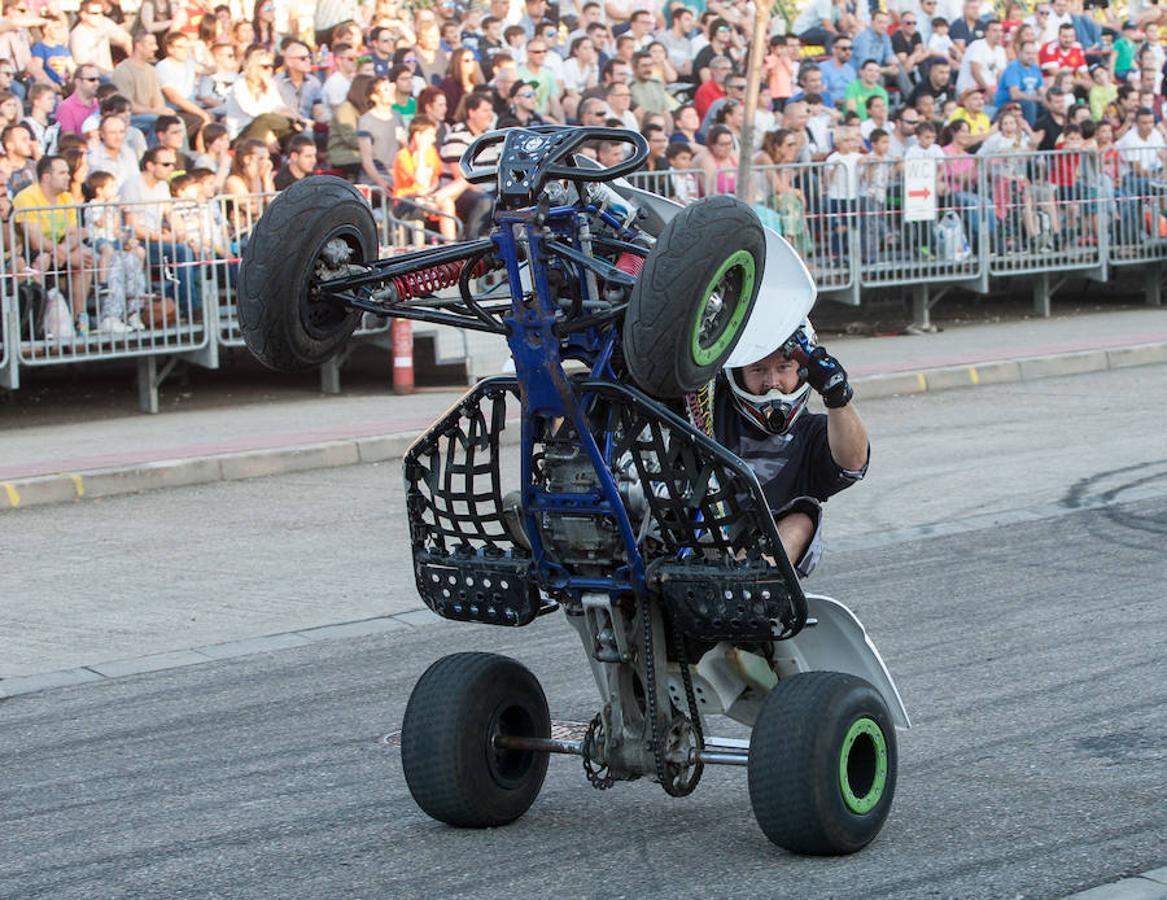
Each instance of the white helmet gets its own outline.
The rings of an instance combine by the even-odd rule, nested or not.
[[[785,393],[775,388],[762,395],[750,393],[740,381],[740,368],[727,368],[725,372],[735,406],[746,421],[762,431],[777,435],[785,434],[806,406],[810,396],[811,386],[803,379],[792,393]],[[783,344],[781,348],[789,357],[796,347],[806,349],[815,343],[816,335],[809,319],[804,319],[802,324]]]

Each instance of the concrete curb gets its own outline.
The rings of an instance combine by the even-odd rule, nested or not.
[[[192,648],[104,662],[71,669],[0,679],[0,700],[62,687],[106,681],[127,676],[184,667],[260,653],[291,649],[329,640],[345,639],[382,633],[413,630],[442,620],[428,609],[420,608],[393,615],[333,624]]]
[[[1167,897],[1167,865],[1114,883],[1099,886],[1069,896],[1064,900],[1162,900]]]
[[[420,433],[370,436],[271,449],[160,461],[119,467],[19,478],[0,482],[0,511],[179,487],[400,459]],[[997,384],[1012,383],[1137,366],[1167,363],[1167,341],[1112,349],[1066,353],[858,377],[852,381],[861,400]],[[504,444],[518,443],[518,428],[504,431]]]

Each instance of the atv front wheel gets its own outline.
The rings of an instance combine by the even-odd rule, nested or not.
[[[790,852],[814,855],[841,855],[859,851],[877,836],[890,810],[896,782],[897,756],[895,730],[885,701],[871,684],[855,676],[834,672],[807,672],[779,682],[764,703],[751,733],[748,768],[749,792],[756,821],[769,839]]]
[[[495,735],[550,738],[550,717],[544,693],[535,676],[518,661],[491,653],[465,652],[443,657],[430,666],[415,686],[406,709],[401,736],[401,755],[406,782],[415,801],[428,816],[456,827],[479,828],[506,825],[524,814],[539,793],[548,767],[547,753],[498,749],[494,745]]]
[[[623,325],[623,349],[625,361],[635,383],[649,394],[661,399],[676,398],[709,382],[723,366],[740,338],[759,291],[765,265],[765,234],[758,217],[748,205],[728,196],[707,197],[683,209],[664,229],[648,257],[630,298]]]
[[[276,198],[258,221],[243,252],[239,276],[238,299],[240,325],[247,347],[264,365],[286,372],[322,365],[339,351],[360,322],[360,313],[346,307],[343,302],[319,289],[321,282],[349,274],[377,258],[378,246],[376,225],[370,207],[351,184],[333,176],[318,176],[297,181]]]

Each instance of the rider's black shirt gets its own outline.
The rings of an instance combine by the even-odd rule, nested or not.
[[[847,472],[834,461],[829,448],[827,434],[827,415],[802,411],[785,435],[774,435],[762,432],[746,422],[734,404],[729,387],[719,382],[716,396],[714,420],[716,440],[744,460],[754,470],[772,511],[778,510],[796,497],[811,497],[823,501],[859,480],[865,472]]]

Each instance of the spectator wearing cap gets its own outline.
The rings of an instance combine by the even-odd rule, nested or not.
[[[854,57],[854,43],[849,37],[841,37],[832,44],[832,57],[820,63],[817,68],[822,78],[822,89],[814,92],[825,94],[830,99],[832,107],[842,107],[848,86],[858,78],[858,70],[852,61]]]
[[[336,68],[323,84],[322,98],[330,119],[334,116],[337,109],[345,101],[353,79],[357,73],[359,54],[357,48],[347,43],[338,43],[333,49],[333,58],[336,64]]]
[[[154,67],[154,61],[157,50],[157,40],[153,34],[146,32],[137,35],[133,41],[133,50],[129,57],[117,65],[111,78],[119,93],[127,98],[131,104],[132,125],[145,131],[151,130],[157,117],[170,112],[161,89],[161,83]]]
[[[849,85],[846,92],[844,104],[847,110],[857,113],[862,121],[867,117],[867,100],[874,96],[882,97],[886,103],[890,103],[889,94],[880,82],[881,70],[876,60],[866,59],[859,68],[859,77]]]
[[[1110,63],[1115,80],[1119,83],[1124,83],[1135,66],[1135,55],[1138,47],[1137,36],[1137,25],[1132,19],[1123,23],[1121,34],[1114,42]]]
[[[91,64],[97,67],[101,75],[111,75],[114,70],[111,45],[116,44],[128,53],[132,52],[132,39],[130,34],[104,15],[102,0],[83,0],[78,10],[78,22],[70,33],[69,46],[74,62],[79,66]]]
[[[1032,127],[1036,126],[1041,102],[1044,79],[1038,63],[1038,53],[1036,41],[1026,41],[1021,44],[1018,58],[1009,63],[1003,71],[999,80],[993,105],[999,109],[1007,103],[1017,103],[1027,123]]]
[[[110,114],[102,117],[99,127],[97,144],[91,147],[87,155],[87,160],[90,171],[106,171],[115,176],[119,187],[135,177],[139,169],[138,158],[126,140],[127,131],[130,127],[123,117],[116,114]]]
[[[309,47],[300,41],[293,40],[285,43],[283,50],[283,65],[280,72],[275,76],[275,84],[285,104],[306,120],[326,118],[324,114],[322,83],[312,72],[312,56]]]
[[[299,134],[292,137],[288,143],[285,162],[274,177],[274,187],[281,192],[292,184],[313,174],[317,164],[317,150],[314,139],[310,135]]]
[[[509,95],[510,104],[508,114],[501,117],[498,123],[498,128],[518,127],[527,127],[531,125],[541,125],[546,123],[536,110],[537,102],[537,84],[520,80],[515,82],[510,86]]]
[[[164,37],[166,57],[153,66],[165,100],[184,125],[189,139],[192,143],[202,126],[214,120],[212,114],[202,107],[195,98],[198,79],[198,66],[191,57],[190,37],[180,32],[171,32]]]
[[[991,20],[986,23],[984,37],[971,43],[963,55],[957,79],[957,91],[961,92],[974,87],[981,89],[989,100],[995,97],[998,82],[1008,63],[1007,55],[1001,42],[1003,33],[1001,23],[996,20]]]
[[[58,106],[56,116],[62,132],[82,136],[81,126],[87,117],[97,111],[99,105],[96,97],[100,79],[99,69],[95,65],[85,64],[79,66],[73,75],[73,91]]]
[[[947,124],[951,126],[958,122],[968,122],[971,136],[974,141],[978,142],[988,136],[992,129],[991,119],[985,111],[986,99],[983,89],[976,87],[971,87],[962,92],[958,107],[949,118]]]
[[[723,18],[715,18],[709,24],[708,37],[709,43],[698,51],[693,63],[693,83],[702,87],[714,78],[713,61],[719,57],[725,60],[732,69],[732,61],[729,54],[733,39],[733,28]]]

